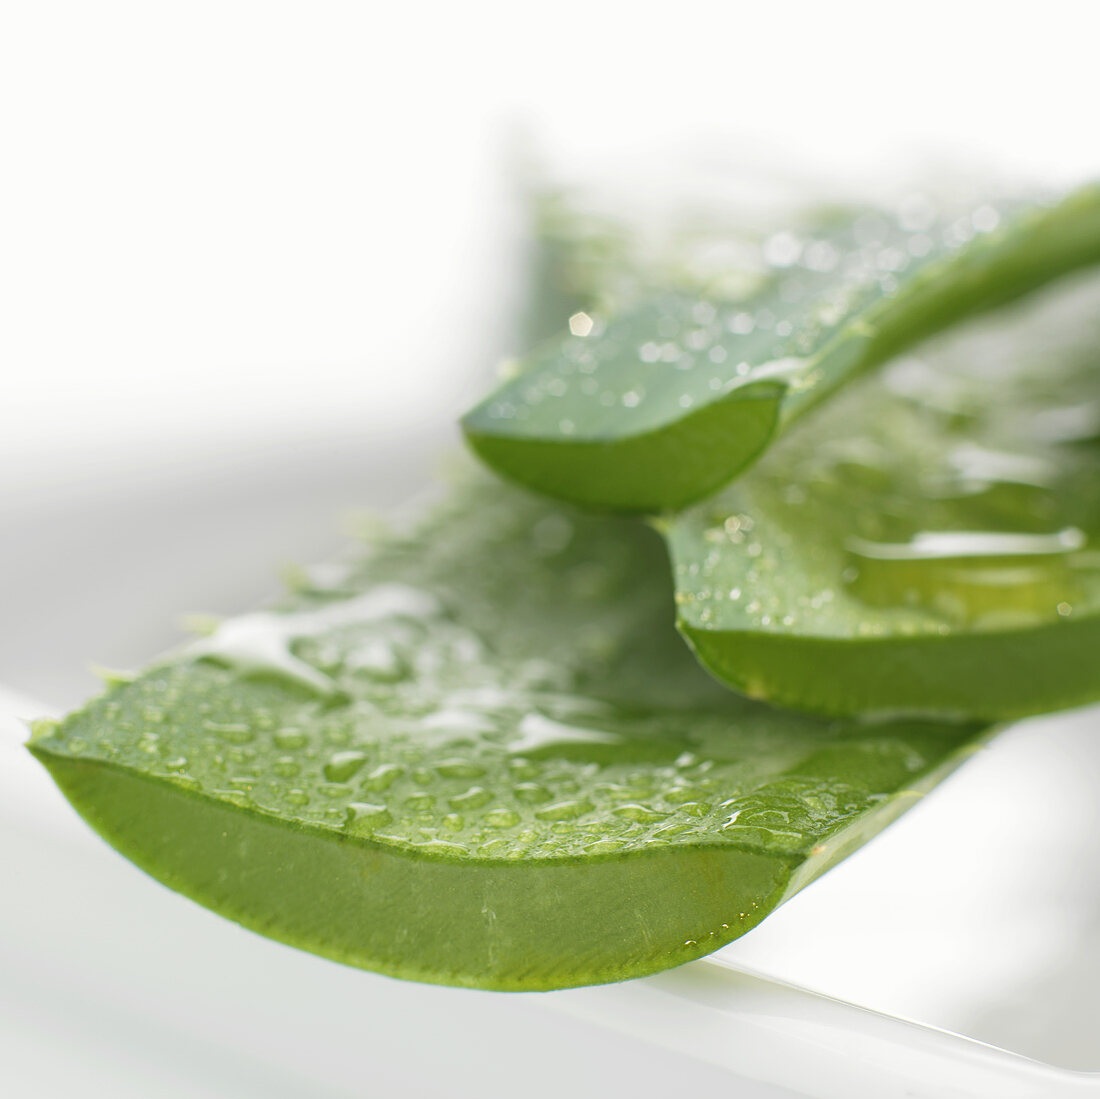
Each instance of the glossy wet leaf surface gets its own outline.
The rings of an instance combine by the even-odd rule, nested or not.
[[[1040,712],[1100,698],[1100,292],[1095,280],[1048,295],[1012,317],[1000,315],[864,382],[797,429],[752,471],[716,498],[668,522],[682,629],[710,669],[738,689],[783,704],[831,712],[913,710],[998,717]]]
[[[760,253],[766,241],[791,225],[791,197],[779,197],[769,182],[767,204],[746,195],[746,179],[722,173],[703,195],[686,183],[663,188],[657,201],[633,206],[618,189],[612,196],[575,185],[562,191],[544,183],[527,195],[532,228],[529,254],[531,287],[521,329],[521,348],[530,349],[567,332],[569,318],[579,313],[592,318],[612,316],[649,295],[671,290],[716,303],[740,301],[760,286]]]
[[[912,197],[895,210],[835,212],[736,251],[728,271],[743,283],[735,292],[707,296],[670,289],[632,304],[609,321],[581,312],[571,324],[572,336],[547,345],[523,363],[520,372],[464,418],[464,430],[473,449],[502,475],[553,497],[589,506],[630,512],[678,509],[715,491],[753,462],[799,415],[875,364],[966,317],[1014,299],[1075,268],[1100,261],[1100,189],[1091,186],[1052,208],[990,202],[953,208]]]
[[[60,724],[39,726],[31,747],[84,817],[124,854],[165,883],[257,931],[341,961],[415,979],[492,988],[538,989],[614,980],[659,970],[709,952],[750,928],[784,899],[878,830],[982,741],[980,727],[925,723],[827,722],[771,710],[728,693],[707,677],[675,633],[667,561],[658,535],[638,523],[575,514],[492,484],[464,486],[412,534],[391,537],[322,587],[305,587],[277,610],[233,619],[131,683],[120,683]]]

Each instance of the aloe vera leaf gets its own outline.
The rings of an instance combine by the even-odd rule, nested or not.
[[[755,261],[771,233],[790,224],[791,204],[772,201],[765,207],[737,196],[745,182],[722,177],[722,202],[696,195],[685,185],[670,188],[659,203],[638,209],[595,193],[583,188],[556,189],[543,184],[527,193],[531,231],[530,248],[531,291],[521,331],[523,348],[531,348],[562,335],[572,315],[609,316],[649,295],[670,290],[700,296],[716,303],[738,301],[757,288],[760,280]]]
[[[931,335],[985,310],[1004,305],[1075,269],[1100,261],[1100,186],[1079,190],[1053,207],[985,204],[962,212],[910,204],[894,215],[873,211],[831,216],[815,226],[774,235],[763,243],[755,293],[733,304],[671,290],[640,300],[606,323],[586,315],[570,337],[546,346],[524,361],[519,372],[464,418],[463,426],[469,445],[497,473],[549,496],[587,506],[622,511],[655,512],[682,508],[718,490],[750,465],[798,417],[862,373]]]
[[[59,724],[38,725],[30,747],[91,826],[151,876],[254,931],[343,962],[410,979],[497,989],[546,989],[631,978],[702,956],[748,930],[793,893],[882,828],[980,744],[987,732],[977,725],[829,722],[771,710],[726,691],[704,674],[675,632],[667,559],[658,535],[640,523],[575,514],[494,484],[464,488],[416,530],[373,549],[336,590],[301,593],[278,610],[236,619],[127,684],[118,684]]]
[[[1002,718],[1042,712],[1100,699],[1100,423],[1100,283],[1091,281],[944,340],[924,356],[895,363],[880,377],[866,379],[817,416],[803,423],[756,467],[717,498],[663,523],[674,565],[680,627],[702,662],[720,679],[754,697],[825,713],[903,711]]]
[[[521,347],[530,348],[557,337],[564,330],[571,315],[594,307],[596,301],[611,298],[624,278],[633,280],[637,265],[631,263],[630,235],[625,226],[592,210],[582,211],[570,198],[544,186],[527,194],[528,214],[532,229],[528,243],[530,286],[520,328]]]

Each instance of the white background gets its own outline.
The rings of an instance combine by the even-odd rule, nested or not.
[[[505,219],[507,158],[517,132],[528,133],[559,167],[627,157],[638,175],[701,147],[732,159],[764,156],[810,174],[861,179],[936,158],[982,162],[1044,180],[1074,181],[1100,170],[1097,6],[1093,3],[709,3],[332,3],[7,0],[0,8],[0,371],[0,490],[31,494],[98,480],[139,464],[154,470],[202,441],[215,454],[235,453],[277,431],[291,447],[322,431],[348,437],[440,426],[476,392],[478,372],[499,348],[517,292]]]
[[[534,147],[557,172],[579,176],[620,163],[632,188],[699,151],[733,165],[765,162],[815,181],[859,185],[960,162],[1062,185],[1100,175],[1098,8],[1093,2],[999,3],[422,3],[0,2],[0,623],[0,682],[66,707],[94,688],[87,663],[135,665],[175,639],[178,612],[240,610],[272,590],[280,563],[322,558],[338,544],[341,514],[355,505],[388,506],[419,486],[455,437],[451,423],[478,394],[509,343],[523,275],[520,229],[508,172],[520,149]],[[92,1049],[97,1042],[93,991],[87,1008],[70,1014],[64,1041]],[[67,1094],[83,1063],[59,1054],[46,1094]],[[388,1068],[389,1093],[433,1094],[420,1065],[405,1078]],[[405,989],[379,998],[416,1018],[419,993]],[[635,1094],[668,1092],[669,1076],[634,1080]],[[95,973],[97,939],[68,944]],[[230,928],[221,964],[248,954]],[[132,1077],[128,1094],[156,1087],[157,1057],[149,1077]],[[105,1090],[124,1088],[126,1068],[116,1063]],[[49,894],[65,904],[64,881],[50,879]],[[586,1066],[598,1065],[598,1040],[585,1047]],[[34,1058],[18,1094],[33,1094]],[[50,992],[39,1040],[48,1048]]]
[[[1064,184],[1100,174],[1096,3],[697,3],[335,3],[4,0],[0,15],[0,616],[20,629],[0,639],[0,681],[68,705],[91,689],[86,662],[133,664],[172,639],[171,615],[182,610],[238,610],[270,591],[280,564],[330,553],[339,515],[355,504],[390,504],[416,484],[452,439],[454,418],[483,390],[494,360],[511,347],[510,326],[524,289],[511,163],[526,147],[566,176],[624,165],[622,180],[640,191],[684,157],[769,165],[812,181],[864,184],[949,162]],[[43,621],[28,583],[33,562],[95,628]],[[101,555],[123,563],[143,601],[130,619],[97,580]]]

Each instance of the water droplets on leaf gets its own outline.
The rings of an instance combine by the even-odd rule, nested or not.
[[[515,754],[530,753],[563,745],[616,744],[622,739],[617,734],[567,724],[550,719],[539,713],[529,713],[523,717],[518,727],[518,738],[509,743],[508,749]]]
[[[346,815],[346,823],[348,830],[357,833],[371,833],[376,829],[392,822],[393,816],[385,804],[361,802],[350,802],[347,808]]]
[[[363,752],[354,750],[335,753],[324,766],[324,775],[330,782],[339,783],[345,783],[361,770],[367,760],[367,756]]]
[[[221,623],[213,634],[184,647],[180,655],[194,659],[212,659],[237,669],[245,674],[264,674],[287,679],[323,695],[332,695],[338,687],[329,676],[302,660],[292,652],[291,645],[294,640],[312,637],[343,627],[362,627],[367,624],[398,618],[425,620],[438,616],[442,609],[436,596],[400,583],[378,586],[350,599],[339,600],[311,609],[293,613],[259,612],[227,620]]]
[[[538,820],[557,822],[572,821],[592,811],[592,803],[585,799],[572,799],[551,804],[537,810],[534,815]]]

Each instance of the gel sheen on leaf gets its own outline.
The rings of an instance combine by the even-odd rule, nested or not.
[[[674,562],[680,627],[705,665],[737,690],[781,704],[833,713],[900,711],[995,717],[1023,716],[1100,699],[1100,285],[1095,280],[1030,307],[1025,315],[988,322],[917,359],[898,361],[880,378],[868,379],[797,429],[755,468],[720,496],[663,524]]]
[[[494,485],[466,487],[414,532],[377,547],[332,590],[304,590],[279,610],[240,617],[130,684],[118,684],[60,724],[39,726],[30,746],[84,818],[120,851],[161,882],[258,932],[342,962],[416,980],[498,989],[547,989],[635,977],[704,955],[753,927],[780,903],[883,827],[976,747],[987,734],[975,725],[831,723],[770,710],[714,685],[675,634],[666,556],[656,533],[630,521],[575,515]]]
[[[463,428],[474,451],[500,474],[545,494],[586,506],[625,511],[653,512],[683,507],[714,492],[750,465],[795,418],[855,377],[932,334],[976,313],[1003,305],[1074,269],[1100,261],[1100,187],[1088,186],[1052,208],[985,204],[964,210],[942,210],[912,199],[894,214],[866,211],[828,217],[799,231],[775,233],[761,247],[753,294],[732,303],[671,291],[640,300],[606,324],[581,313],[571,337],[547,346],[524,363],[521,372],[465,417]]]

